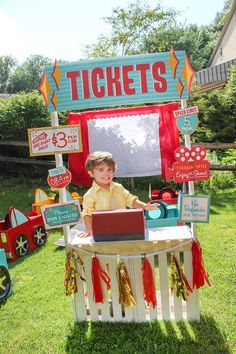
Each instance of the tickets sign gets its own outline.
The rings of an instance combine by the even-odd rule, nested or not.
[[[81,217],[81,213],[80,209],[79,202],[75,200],[68,202],[59,204],[55,204],[41,207],[42,214],[45,225],[45,228],[48,229],[57,228],[66,225],[74,225],[78,223]]]
[[[40,91],[44,97],[45,103],[49,111],[60,111],[100,107],[104,107],[118,105],[126,105],[139,103],[173,101],[183,99],[187,99],[190,92],[194,71],[191,66],[185,51],[177,51],[171,50],[171,52],[126,56],[114,58],[105,58],[94,60],[69,63],[59,63],[56,61],[54,65],[46,66],[40,85]]]
[[[198,118],[197,114],[199,111],[197,106],[192,106],[194,107],[190,107],[183,109],[178,110],[173,112],[174,116],[176,119],[176,123],[178,128],[180,132],[186,135],[190,135],[191,134],[197,129],[198,123]]]
[[[209,195],[201,196],[190,195],[180,194],[179,197],[179,208],[180,212],[179,219],[181,221],[188,222],[207,223],[209,222],[210,208],[210,197]]]
[[[30,152],[30,156],[37,156],[59,154],[71,153],[82,152],[81,126],[77,124],[78,125],[74,125],[51,127],[45,127],[28,129],[28,136]]]
[[[67,170],[64,166],[49,170],[49,174],[47,180],[49,186],[55,189],[60,189],[65,187],[69,185],[71,181],[71,174],[69,170]]]

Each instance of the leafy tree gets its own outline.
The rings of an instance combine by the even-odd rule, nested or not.
[[[22,93],[13,96],[0,105],[0,130],[1,134],[4,139],[8,138],[16,140],[27,140],[27,129],[33,127],[50,126],[50,117],[46,107],[42,98],[37,91],[32,91],[34,92],[26,93],[22,92]]]
[[[0,59],[0,93],[7,93],[7,86],[10,76],[16,65],[16,59],[9,55],[5,56],[1,56]]]
[[[109,56],[116,54],[121,56],[126,55],[135,54],[140,52],[140,47],[145,39],[153,29],[160,29],[174,22],[176,17],[177,13],[174,9],[163,9],[159,3],[153,8],[149,6],[145,0],[139,0],[130,4],[129,4],[127,8],[123,9],[119,7],[113,9],[112,16],[104,18],[105,22],[111,25],[111,36],[100,36],[96,45],[86,47],[86,55],[90,57],[98,57],[106,55]]]
[[[13,74],[11,76],[9,80],[8,88],[8,92],[12,93],[16,93],[22,91],[28,92],[34,90],[38,89],[40,84],[41,79],[41,75],[45,65],[52,64],[52,60],[48,58],[44,57],[40,55],[32,55],[21,65],[17,67]]]
[[[211,54],[213,48],[211,44],[210,39],[211,34],[207,26],[203,26],[199,27],[197,25],[193,24],[186,26],[180,24],[175,24],[161,30],[155,30],[146,37],[141,51],[144,52],[154,53],[155,52],[164,52],[169,51],[172,46],[176,50],[186,50],[191,63],[195,71],[201,70],[207,63]]]
[[[224,89],[192,95],[189,101],[189,105],[197,105],[200,111],[199,118],[199,126],[197,130],[193,135],[193,141],[198,142],[235,142],[236,138],[236,118],[235,120],[236,112],[236,65],[231,70],[227,85]]]

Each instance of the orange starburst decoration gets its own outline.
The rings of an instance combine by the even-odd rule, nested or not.
[[[44,69],[43,73],[39,89],[40,92],[43,96],[45,103],[46,107],[48,107],[48,99],[51,88],[51,86],[48,80],[47,79],[46,73]]]
[[[175,80],[176,76],[177,68],[179,64],[179,61],[177,57],[173,47],[171,47],[170,57],[169,58],[168,63],[171,69],[172,73],[172,74]]]
[[[181,81],[182,80],[178,79],[178,82],[176,86],[177,91],[179,94],[180,98],[181,98],[183,93],[184,87],[184,86]]]
[[[195,73],[191,65],[188,57],[186,53],[185,59],[185,63],[182,72],[181,71],[182,76],[184,79],[187,87],[188,93],[190,93],[192,81],[193,78]]]
[[[51,101],[56,111],[56,107],[58,103],[58,98],[56,94],[55,95],[55,91],[54,90],[52,96]]]
[[[60,90],[60,82],[62,75],[62,73],[58,65],[57,59],[56,61],[55,59],[54,67],[53,71],[51,75],[54,80],[58,91]]]

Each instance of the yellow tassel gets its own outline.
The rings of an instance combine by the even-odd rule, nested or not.
[[[119,289],[119,304],[121,304],[123,308],[127,307],[131,307],[136,305],[136,303],[132,290],[127,270],[122,260],[120,260],[118,265],[117,268],[117,278]]]
[[[172,292],[174,291],[177,297],[178,297],[182,296],[183,300],[187,301],[187,297],[192,291],[192,290],[183,272],[183,270],[176,256],[172,253],[171,256],[171,288]]]
[[[64,282],[65,289],[66,293],[66,295],[70,295],[74,294],[79,291],[78,290],[76,280],[76,276],[79,276],[83,281],[85,280],[78,272],[76,268],[75,257],[77,257],[81,265],[83,265],[83,262],[80,257],[75,254],[75,252],[71,251],[70,250],[67,254],[65,265]]]

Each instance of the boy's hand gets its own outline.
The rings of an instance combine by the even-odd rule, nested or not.
[[[82,231],[78,234],[79,239],[80,238],[85,238],[91,236],[92,236],[92,232]]]
[[[149,203],[145,205],[144,210],[155,210],[159,208],[157,207],[161,204],[155,203],[151,203],[153,204]]]

